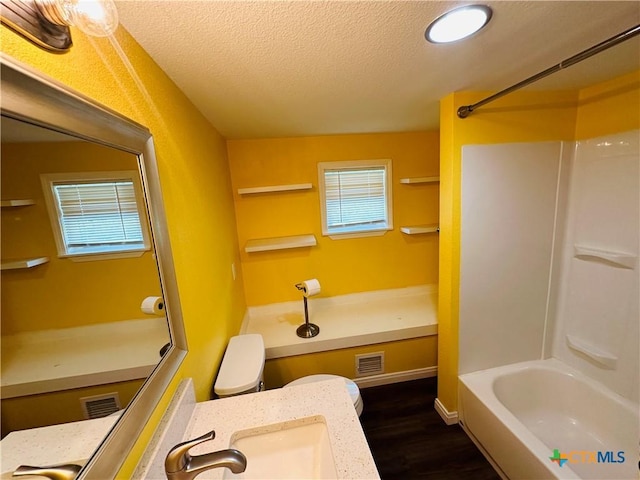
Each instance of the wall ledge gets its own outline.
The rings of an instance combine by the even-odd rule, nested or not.
[[[266,352],[266,359],[271,359],[416,338],[438,334],[437,310],[437,287],[433,285],[422,285],[413,287],[367,292],[322,298],[310,297],[308,301],[309,320],[320,327],[320,334],[310,339],[297,338],[296,328],[304,322],[303,301],[286,302],[253,307],[249,307],[241,328],[241,333],[258,333],[263,336]]]

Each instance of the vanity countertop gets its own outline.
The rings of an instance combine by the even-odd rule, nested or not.
[[[72,463],[84,465],[113,426],[119,416],[113,415],[108,417],[11,432],[0,443],[0,462],[2,474],[2,478],[10,477],[12,472],[21,465],[51,465],[65,463]]]
[[[356,412],[343,380],[333,379],[325,381],[204,402],[196,404],[183,440],[195,438],[204,434],[213,429],[216,433],[215,439],[204,443],[191,449],[190,454],[200,454],[229,448],[234,432],[253,429],[279,423],[320,415],[324,417],[328,431],[338,479],[376,479],[380,478]],[[225,469],[219,468],[207,471],[198,476],[199,479],[222,479]]]

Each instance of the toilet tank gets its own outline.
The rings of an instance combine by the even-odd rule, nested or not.
[[[214,386],[214,392],[220,397],[226,397],[259,391],[263,390],[263,374],[265,359],[265,351],[263,339],[260,334],[247,334],[232,337],[229,341]]]

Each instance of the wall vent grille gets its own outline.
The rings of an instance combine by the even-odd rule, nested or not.
[[[357,355],[355,356],[356,368],[356,376],[360,377],[380,374],[384,373],[384,352],[375,352],[369,354]]]
[[[118,393],[114,393],[80,398],[80,402],[86,419],[92,419],[104,417],[113,414],[121,409]]]

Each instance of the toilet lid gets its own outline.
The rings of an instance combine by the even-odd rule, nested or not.
[[[349,379],[341,376],[329,374],[317,374],[303,377],[288,383],[285,387],[305,384],[335,379],[339,378],[344,380],[354,405],[361,400],[359,388],[356,383]]]

